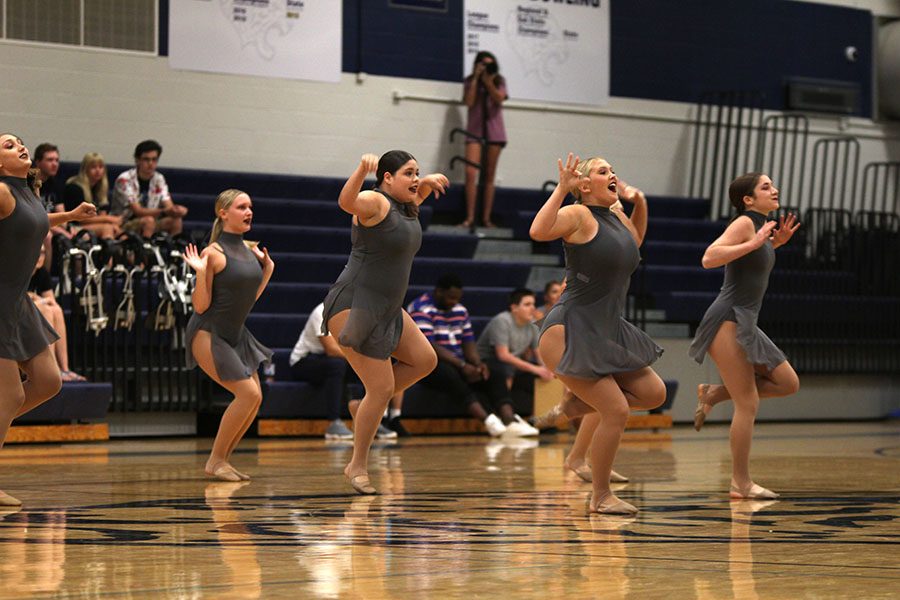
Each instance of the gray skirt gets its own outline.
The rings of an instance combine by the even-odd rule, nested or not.
[[[377,294],[369,293],[357,286],[346,284],[333,287],[324,301],[323,322],[323,332],[327,334],[327,325],[330,318],[344,310],[350,309],[350,314],[337,340],[340,345],[351,348],[362,355],[372,358],[382,360],[388,359],[399,345],[403,327],[403,308],[388,306],[386,300]]]
[[[0,316],[0,358],[21,362],[29,360],[39,354],[51,344],[59,340],[59,335],[46,320],[30,298],[26,295],[22,295],[17,302]]]
[[[743,307],[731,306],[726,301],[716,300],[706,312],[697,330],[688,354],[701,365],[722,323],[732,321],[736,323],[737,331],[736,340],[745,352],[749,362],[755,365],[762,365],[771,371],[787,360],[785,355],[757,325],[758,312]]]
[[[590,305],[570,307],[558,302],[545,317],[541,330],[541,335],[554,325],[565,325],[565,350],[556,370],[557,374],[589,379],[600,378],[611,374],[635,371],[650,365],[662,355],[663,351],[647,334],[618,315],[608,319],[598,319],[598,314]]]
[[[263,345],[243,326],[234,340],[228,340],[221,336],[207,323],[195,313],[190,319],[186,328],[185,341],[187,361],[187,367],[196,367],[197,363],[192,351],[192,343],[197,332],[202,330],[210,333],[211,343],[211,351],[217,375],[221,381],[230,381],[243,380],[249,378],[258,371],[260,364],[271,362],[273,353],[270,349]]]

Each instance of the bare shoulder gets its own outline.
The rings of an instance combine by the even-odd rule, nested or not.
[[[200,257],[208,257],[208,264],[212,273],[217,273],[224,269],[227,262],[227,259],[221,246],[217,243],[212,243],[202,250]]]
[[[730,240],[747,241],[755,235],[755,228],[752,220],[747,215],[738,215],[727,227],[722,237]]]
[[[0,182],[0,219],[4,219],[11,215],[16,205],[16,201],[9,188],[5,183]]]
[[[565,206],[559,210],[558,214],[566,216],[568,218],[580,221],[590,215],[590,210],[584,205],[579,203]]]
[[[381,205],[387,206],[389,205],[389,201],[385,195],[376,190],[363,190],[358,195],[358,200],[367,204],[368,205],[373,207]]]

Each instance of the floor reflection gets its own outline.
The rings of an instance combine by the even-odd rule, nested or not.
[[[205,489],[206,503],[212,514],[221,551],[221,558],[226,570],[221,582],[223,589],[215,595],[220,598],[249,600],[259,598],[262,592],[262,572],[257,555],[257,547],[253,535],[241,520],[241,512],[237,509],[240,505],[240,501],[231,499],[237,491],[249,485],[249,480],[239,482],[217,482],[208,484]]]
[[[18,508],[11,510],[0,510],[0,580],[5,591],[14,591],[18,597],[29,597],[57,592],[66,576],[65,562],[66,558],[66,511],[25,512]]]

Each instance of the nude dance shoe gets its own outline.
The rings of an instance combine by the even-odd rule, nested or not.
[[[364,495],[373,495],[377,494],[377,490],[372,486],[368,474],[361,474],[352,477],[348,477],[348,480],[351,486],[357,493]]]
[[[561,420],[566,420],[567,418],[563,412],[563,408],[561,404],[557,404],[541,415],[534,417],[531,422],[532,426],[540,430],[556,427]]]
[[[617,498],[610,492],[602,498],[600,503],[595,508],[591,508],[589,499],[589,513],[620,515],[633,515],[639,512],[637,508],[629,503]]]
[[[591,484],[593,480],[591,466],[584,464],[579,467],[574,469],[568,468],[584,481]],[[629,478],[620,474],[613,470],[612,469],[610,476],[610,483],[628,483]]]
[[[730,487],[729,495],[731,499],[738,500],[743,500],[747,499],[754,500],[773,500],[778,499],[780,495],[753,482],[746,490],[739,489],[733,481]]]
[[[206,471],[207,475],[211,476],[223,481],[234,482],[249,481],[250,477],[236,470],[234,467],[227,463],[220,463],[211,471],[213,472]]]
[[[22,502],[18,499],[4,492],[0,491],[0,507],[18,507],[22,506]]]
[[[707,413],[702,409],[707,406],[711,409],[713,405],[706,402],[704,402],[704,398],[711,385],[709,384],[699,384],[697,390],[698,404],[694,416],[694,429],[699,432],[704,424],[707,417]]]

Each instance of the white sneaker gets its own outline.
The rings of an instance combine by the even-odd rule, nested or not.
[[[376,438],[380,440],[393,439],[397,439],[398,435],[397,432],[391,430],[386,427],[380,423],[376,432]]]
[[[506,426],[506,431],[505,435],[509,437],[519,437],[536,436],[540,434],[540,431],[530,425],[523,419],[519,416],[515,414],[514,418],[515,420]]]
[[[489,434],[493,437],[498,437],[505,434],[507,432],[507,428],[495,414],[491,414],[484,420],[484,424]]]

